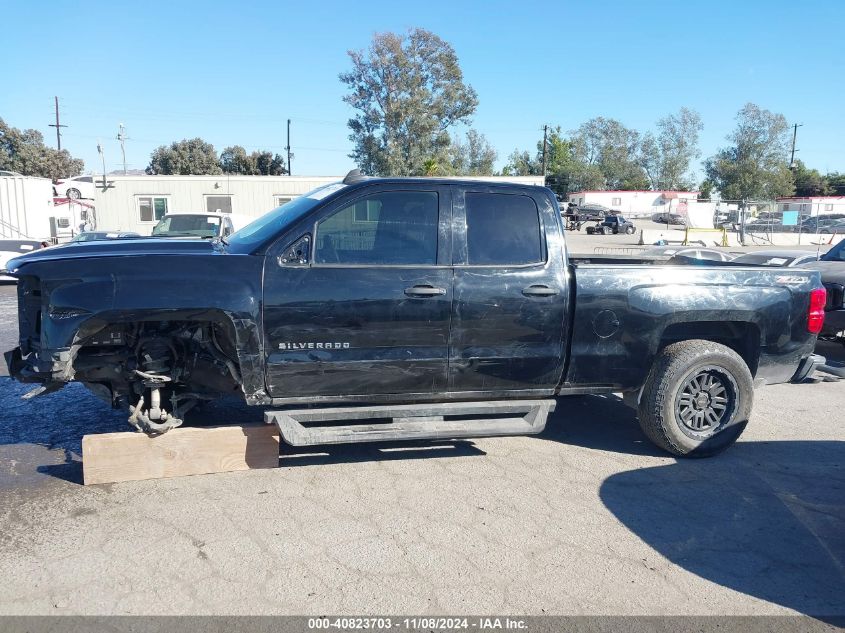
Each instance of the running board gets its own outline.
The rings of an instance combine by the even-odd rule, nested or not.
[[[555,399],[490,402],[459,402],[363,407],[324,408],[271,411],[265,412],[265,423],[277,425],[283,440],[291,446],[304,446],[366,442],[425,439],[444,439],[538,434],[544,430],[549,413],[555,409]],[[336,424],[342,421],[359,422],[346,425]],[[372,423],[375,420],[390,420],[385,422]]]

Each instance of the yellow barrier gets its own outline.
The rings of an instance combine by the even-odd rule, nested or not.
[[[719,246],[725,247],[729,246],[727,231],[724,227],[717,229],[695,228],[686,227],[685,232],[684,240],[681,244],[686,246],[689,245],[689,237],[691,232],[704,233],[721,233],[721,238]]]

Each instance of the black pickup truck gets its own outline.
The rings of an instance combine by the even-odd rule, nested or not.
[[[19,381],[41,383],[34,396],[76,379],[113,406],[128,406],[134,426],[153,435],[178,425],[191,405],[226,394],[240,394],[250,405],[353,404],[360,407],[410,403],[506,402],[578,394],[624,393],[650,440],[676,455],[713,455],[735,441],[748,422],[755,385],[802,379],[811,368],[814,343],[823,321],[824,291],[817,272],[790,269],[719,266],[652,266],[633,260],[576,260],[568,256],[560,212],[553,193],[544,187],[437,179],[369,179],[352,172],[344,181],[321,187],[274,210],[229,237],[212,241],[139,239],[75,244],[42,250],[10,261],[9,270],[18,282],[20,346],[5,355],[11,375]]]

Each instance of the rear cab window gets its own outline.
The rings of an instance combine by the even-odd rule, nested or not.
[[[520,266],[545,262],[542,229],[538,207],[533,198],[527,195],[491,192],[467,192],[465,196],[466,222],[467,264],[473,266]]]

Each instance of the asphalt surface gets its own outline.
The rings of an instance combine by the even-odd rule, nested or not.
[[[614,396],[563,398],[542,436],[386,445],[340,446],[308,452],[285,449],[278,469],[82,487],[80,448],[82,434],[129,430],[123,413],[110,410],[78,384],[27,403],[18,398],[29,388],[0,376],[0,614],[478,614],[782,614],[845,616],[845,383],[781,385],[759,389],[751,422],[740,442],[720,457],[702,460],[675,460],[647,443],[631,411]],[[203,424],[260,421],[261,412],[230,401],[203,410]],[[0,287],[0,342],[6,350],[16,337],[13,287]],[[820,352],[845,361],[845,348],[825,344]]]

